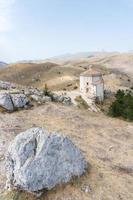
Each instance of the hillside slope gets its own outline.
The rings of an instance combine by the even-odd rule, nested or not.
[[[71,106],[70,107],[57,104],[49,103],[39,107],[35,107],[31,110],[25,110],[11,114],[4,114],[0,113],[0,121],[1,119],[0,128],[1,130],[0,139],[0,200],[35,200],[38,199],[29,194],[20,191],[11,193],[6,192],[2,194],[1,193],[4,188],[6,180],[5,174],[4,157],[10,142],[12,141],[17,134],[31,127],[43,127],[51,131],[56,131],[67,136],[82,150],[86,159],[91,165],[91,170],[84,175],[83,177],[75,179],[70,183],[66,185],[61,185],[48,192],[45,193],[40,200],[132,200],[133,198],[133,159],[132,155],[133,127],[133,123],[127,122],[117,119],[110,118],[99,113],[98,114],[87,111],[81,110],[75,107]]]
[[[62,60],[64,59],[58,60],[60,59],[56,60],[57,59],[53,60],[53,61],[64,64],[71,64],[75,66],[80,66],[97,65],[102,66],[107,68],[108,69],[120,70],[122,72],[128,73],[129,75],[132,74],[133,76],[133,54],[127,53],[100,53],[102,54],[91,55],[91,56],[89,55],[85,57],[81,57],[74,59],[68,59]]]
[[[73,82],[75,85],[75,81],[79,76],[79,75],[83,70],[83,69],[78,67],[76,68],[70,65],[65,66],[59,65],[55,63],[50,62],[46,62],[44,63],[37,64],[33,63],[20,63],[11,65],[7,68],[0,71],[0,79],[6,81],[12,82],[23,85],[27,86],[42,87],[44,87],[46,83],[47,84],[49,88],[55,89],[62,89],[71,83],[73,86]]]
[[[26,62],[13,64],[7,68],[0,70],[0,80],[8,81],[13,82],[26,86],[30,86],[43,88],[47,84],[50,89],[55,90],[72,90],[77,87],[79,87],[79,79],[80,73],[86,70],[91,66],[99,69],[104,74],[105,86],[110,90],[115,91],[120,88],[133,88],[133,54],[129,54],[127,53],[123,54],[117,53],[95,53],[94,55],[80,54],[74,57],[70,56],[63,58],[62,56],[61,59],[57,58],[50,59],[44,62],[36,63],[33,62],[27,63]]]

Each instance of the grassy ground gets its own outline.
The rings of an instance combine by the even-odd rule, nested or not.
[[[17,134],[29,128],[38,126],[46,128],[50,131],[57,131],[61,134],[67,135],[82,151],[87,160],[91,165],[91,171],[86,173],[83,177],[74,180],[70,183],[66,185],[61,185],[46,193],[41,198],[41,200],[133,200],[133,149],[132,145],[133,137],[133,123],[126,122],[122,120],[110,118],[100,113],[96,114],[84,109],[80,109],[72,106],[66,107],[59,104],[50,103],[42,106],[32,108],[31,110],[25,110],[13,113],[4,113],[0,111],[0,200],[37,200],[33,195],[18,191],[10,192],[4,191],[5,181],[6,181],[5,172],[5,162],[4,157],[10,142],[12,141]],[[128,69],[132,70],[131,66],[132,56],[126,56],[122,57],[121,56],[112,56],[108,58],[95,59],[95,58],[67,62],[59,65],[54,63],[30,64],[16,64],[0,71],[0,79],[13,82],[24,85],[29,86],[39,87],[43,88],[47,82],[49,89],[56,90],[73,90],[73,88],[79,86],[79,74],[84,71],[89,64],[93,64],[101,69],[104,74],[105,86],[107,90],[115,91],[120,88],[126,88],[130,87],[132,83],[132,78],[130,81],[128,76],[113,69],[109,70],[107,69],[115,66],[123,68],[125,64],[129,66]],[[102,108],[106,111],[110,101],[104,104]],[[89,189],[85,193],[85,188]],[[127,57],[131,58],[128,61]]]
[[[51,103],[39,107],[35,107],[31,110],[20,111],[20,112],[9,114],[0,114],[0,128],[1,132],[0,137],[0,152],[1,156],[5,154],[10,142],[18,133],[31,127],[35,127],[37,126],[46,128],[50,131],[57,131],[61,134],[66,135],[82,150],[86,159],[91,165],[91,170],[82,177],[74,180],[70,183],[66,185],[61,185],[46,193],[41,198],[41,200],[113,200],[132,200],[133,198],[132,188],[133,182],[133,153],[132,149],[133,133],[133,123],[126,122],[118,119],[113,119],[101,114],[92,113],[86,110],[82,110],[72,106],[69,107]],[[36,198],[32,195],[21,192],[9,193],[3,191],[3,195],[0,196],[0,200],[36,200]],[[0,162],[0,190],[3,190],[5,182],[5,176],[4,161],[3,158]],[[85,188],[89,188],[87,192],[85,192]]]
[[[16,83],[17,84],[19,84],[27,86],[41,87],[42,88],[47,84],[50,89],[55,90],[63,90],[64,88],[69,89],[73,89],[76,85],[79,78],[80,73],[84,71],[84,69],[78,67],[76,68],[70,65],[65,66],[61,66],[54,63],[49,63],[35,64],[31,63],[33,64],[18,64],[12,65],[8,68],[4,69],[0,71],[0,79],[3,80]]]
[[[81,60],[74,60],[58,64],[57,64],[53,62],[46,62],[38,64],[32,63],[23,63],[13,64],[11,65],[7,68],[0,70],[0,80],[6,80],[4,81],[14,82],[17,84],[28,86],[38,87],[42,88],[47,84],[50,89],[53,90],[72,90],[77,87],[79,87],[79,79],[80,73],[81,73],[86,70],[87,70],[90,65],[93,67],[97,68],[101,71],[104,76],[105,88],[112,91],[116,91],[121,88],[121,89],[125,89],[128,87],[133,87],[133,81],[131,76],[129,79],[129,76],[119,71],[118,72],[119,67],[118,62],[122,63],[121,62],[119,57],[118,56],[118,61],[115,56],[111,57],[107,57],[100,59],[101,58],[90,59],[85,58]],[[114,68],[109,67],[112,66],[116,66],[116,69]],[[130,62],[126,64],[128,65],[132,64]],[[123,59],[124,65],[126,61]],[[130,70],[133,70],[131,67],[130,66]],[[117,65],[114,65],[116,61]]]
[[[83,96],[77,96],[75,99],[75,101],[78,103],[78,107],[82,109],[83,108],[84,109],[88,109],[89,107],[85,100],[81,97]]]

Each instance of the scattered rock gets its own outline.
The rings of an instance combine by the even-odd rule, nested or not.
[[[52,100],[53,99],[49,96],[43,96],[42,100],[44,101],[42,102],[51,102]]]
[[[29,104],[29,101],[27,97],[23,94],[16,94],[4,93],[0,93],[0,106],[8,111],[13,111],[19,108],[23,108]]]
[[[0,88],[6,90],[11,89],[15,89],[16,88],[15,84],[9,82],[1,81],[0,82]]]
[[[8,82],[0,81],[0,88],[2,88],[2,89],[7,91],[3,92],[7,94],[5,94],[6,98],[8,93],[8,97],[10,97],[6,100],[6,104],[7,104],[7,100],[9,101],[11,97],[11,101],[13,101],[9,104],[12,104],[12,108],[8,106],[4,107],[3,104],[4,103],[1,103],[1,106],[5,108],[9,111],[11,111],[15,109],[16,108],[22,108],[26,106],[29,102],[28,98],[36,102],[41,105],[42,104],[46,102],[52,102],[50,101],[62,103],[66,105],[72,105],[71,98],[63,95],[59,95],[52,93],[48,95],[45,95],[43,90],[36,88],[31,87],[29,88],[21,88],[21,90],[17,89],[16,88],[14,84]],[[3,102],[3,98],[5,103],[5,97],[2,97],[1,102],[2,102]]]
[[[26,94],[13,94],[12,96],[11,94],[12,101],[15,108],[22,108],[29,104],[29,100],[28,99],[25,95]]]
[[[59,95],[55,94],[51,97],[53,97],[53,101],[56,102],[58,102],[62,103],[66,105],[71,105],[72,103],[71,98],[63,95]]]
[[[63,104],[67,105],[71,105],[72,103],[71,98],[69,97],[64,97]]]
[[[32,95],[30,96],[33,101],[37,102],[41,102],[41,97],[37,95]]]
[[[32,95],[30,96],[32,100],[40,104],[47,102],[51,102],[52,100],[52,98],[48,96],[40,96],[36,95]]]
[[[6,93],[1,93],[0,96],[0,107],[4,108],[9,111],[13,111],[14,109],[13,103],[10,95]]]
[[[92,191],[91,187],[89,185],[85,185],[80,189],[84,192],[87,193],[91,193]]]
[[[43,96],[43,91],[36,88],[26,88],[24,91],[25,95],[28,96],[32,95]]]
[[[7,187],[11,188],[15,188],[23,190],[30,192],[37,192],[47,188],[49,190],[61,183],[66,183],[70,181],[73,176],[80,176],[84,173],[88,166],[88,165],[83,156],[80,150],[66,137],[61,136],[56,133],[51,134],[47,130],[39,128],[33,128],[19,134],[12,143],[9,148],[6,158],[7,185]]]
[[[59,97],[58,95],[58,102],[61,102],[61,104],[64,100],[64,96],[60,95]]]
[[[53,96],[52,97],[54,102],[59,102],[59,96],[57,94],[53,94]]]

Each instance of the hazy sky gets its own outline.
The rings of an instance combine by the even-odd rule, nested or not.
[[[62,54],[86,51],[99,51],[103,50],[108,51],[126,51],[133,50],[133,0],[0,0],[0,60],[9,62],[28,59],[41,59]]]

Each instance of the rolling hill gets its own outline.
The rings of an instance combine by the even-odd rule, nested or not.
[[[133,87],[133,77],[132,79],[133,71],[133,54],[127,53],[120,53],[114,52],[110,53],[102,52],[93,52],[91,53],[81,53],[72,55],[68,55],[64,56],[51,58],[44,61],[33,62],[22,62],[9,65],[9,67],[0,70],[0,80],[12,82],[26,86],[30,86],[42,88],[47,84],[50,89],[55,90],[71,90],[79,86],[79,79],[80,73],[86,70],[91,66],[100,69],[104,76],[106,88],[110,90],[115,91],[120,88],[129,88]]]
[[[78,79],[79,75],[83,70],[83,69],[79,67],[75,68],[74,66],[68,65],[61,65],[54,63],[50,62],[46,62],[44,63],[39,63],[41,64],[33,63],[19,63],[11,65],[7,68],[0,71],[0,79],[6,81],[12,82],[26,86],[41,87],[41,88],[45,86],[45,84],[47,84],[49,88],[56,89],[62,89],[68,85],[66,84],[75,84],[75,80]]]

